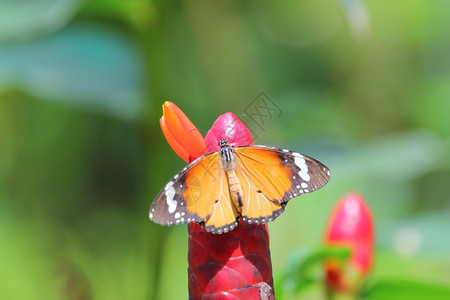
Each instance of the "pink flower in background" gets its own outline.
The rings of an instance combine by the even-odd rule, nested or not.
[[[349,247],[351,251],[350,259],[346,262],[334,260],[328,260],[325,265],[326,269],[326,279],[328,288],[333,291],[354,291],[357,287],[361,279],[365,278],[371,269],[373,261],[374,232],[372,215],[368,206],[361,195],[357,194],[348,194],[339,201],[334,208],[328,224],[326,236],[326,243],[330,246],[342,246]]]

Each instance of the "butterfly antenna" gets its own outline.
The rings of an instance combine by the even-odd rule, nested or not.
[[[190,132],[195,131],[199,131],[201,133],[206,134],[207,132],[207,131],[196,129],[198,128],[193,128],[188,131]]]

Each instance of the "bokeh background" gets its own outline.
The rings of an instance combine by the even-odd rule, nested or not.
[[[326,0],[253,1],[51,0],[2,0],[0,7],[0,299],[187,299],[187,226],[160,227],[147,220],[148,209],[156,193],[185,163],[174,154],[161,133],[158,122],[163,101],[172,100],[185,112],[201,131],[206,132],[219,114],[230,111],[243,118],[254,134],[256,143],[284,147],[311,155],[330,167],[333,177],[327,188],[291,201],[283,215],[270,225],[272,260],[275,280],[285,270],[288,257],[293,253],[321,245],[328,216],[334,203],[347,192],[356,191],[364,195],[373,211],[376,227],[376,262],[371,278],[408,278],[450,286],[450,32],[450,1]],[[262,127],[250,112],[262,93],[281,110],[266,117]]]

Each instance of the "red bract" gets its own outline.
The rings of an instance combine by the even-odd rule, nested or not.
[[[206,232],[200,225],[191,222],[188,226],[189,238],[188,261],[189,299],[244,299],[251,300],[274,299],[269,244],[269,238],[267,225],[258,225],[241,222],[237,228],[230,232],[218,235]],[[179,156],[186,161],[191,161],[204,154],[220,150],[218,143],[221,139],[227,139],[230,145],[240,146],[253,144],[253,140],[247,127],[232,113],[223,114],[217,119],[207,134],[204,141],[195,127],[176,105],[170,102],[166,102],[163,106],[163,115],[160,121],[163,132],[170,145]]]
[[[230,146],[239,146],[250,145],[254,144],[250,132],[244,123],[239,120],[234,114],[229,112],[222,115],[218,117],[211,128],[206,135],[205,140],[207,147],[207,152],[212,152],[220,150],[219,141],[224,139],[228,140]]]
[[[326,243],[331,246],[342,246],[349,247],[351,251],[350,260],[344,263],[334,260],[330,260],[326,262],[327,281],[328,288],[335,291],[353,291],[359,286],[359,281],[365,277],[371,269],[373,258],[373,246],[374,242],[373,221],[370,210],[362,196],[355,194],[350,194],[343,197],[336,205],[331,216],[328,227],[326,237]]]

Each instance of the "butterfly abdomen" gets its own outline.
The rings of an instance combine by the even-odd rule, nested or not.
[[[230,192],[230,195],[234,203],[238,209],[239,213],[241,212],[241,209],[243,205],[242,201],[243,193],[242,189],[236,174],[234,170],[230,170],[226,172],[228,180]]]
[[[220,150],[220,156],[221,154],[223,168],[226,173],[229,187],[230,195],[239,213],[240,213],[243,205],[242,199],[243,195],[243,191],[235,171],[235,163],[234,148],[229,147],[226,143]]]

